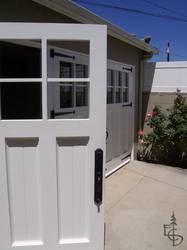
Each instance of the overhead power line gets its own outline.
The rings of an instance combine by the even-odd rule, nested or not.
[[[181,13],[179,13],[179,12],[172,9],[159,4],[153,2],[148,0],[139,0],[141,1],[149,4],[156,7],[164,10],[179,16],[182,17],[183,17],[187,18],[187,15],[185,15]]]
[[[73,0],[76,2],[84,3],[86,4],[98,6],[108,8],[115,9],[117,10],[129,12],[143,15],[155,17],[166,19],[172,21],[187,22],[187,19],[180,17],[172,16],[168,15],[156,14],[158,13],[143,11],[138,9],[122,7],[114,5],[102,3],[95,2],[84,0]]]

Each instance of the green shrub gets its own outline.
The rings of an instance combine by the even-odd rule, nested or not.
[[[162,111],[160,107],[156,106],[153,111],[148,114],[146,123],[148,127],[149,127],[153,130],[145,136],[142,131],[139,134],[139,142],[138,159],[150,162],[165,164],[180,167],[187,168],[187,103],[185,98],[181,95],[179,90],[177,90],[176,96],[173,107],[168,111],[167,115]]]

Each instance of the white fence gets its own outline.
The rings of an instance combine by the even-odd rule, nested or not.
[[[145,64],[144,70],[145,68],[144,75],[144,92],[170,93],[175,92],[176,92],[176,89],[180,89],[182,93],[187,93],[187,61],[179,61],[177,62],[159,62],[153,63],[155,62],[145,63]]]

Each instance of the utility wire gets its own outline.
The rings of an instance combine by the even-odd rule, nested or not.
[[[172,9],[159,4],[153,2],[148,0],[139,0],[141,1],[149,4],[156,7],[172,13],[181,17],[183,17],[187,18],[187,15],[185,15],[176,11]]]
[[[95,2],[84,0],[74,0],[74,2],[78,2],[86,4],[98,6],[108,8],[124,11],[138,14],[150,16],[155,17],[166,19],[172,21],[187,22],[187,19],[181,17],[177,17],[168,15],[156,14],[158,13],[143,11],[138,9],[122,7],[110,4],[107,4]]]

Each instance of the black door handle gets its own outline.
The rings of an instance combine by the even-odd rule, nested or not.
[[[103,150],[101,149],[97,149],[95,152],[95,168],[94,191],[94,202],[98,209],[98,212],[100,212],[100,207],[102,203],[103,179]]]
[[[121,105],[123,106],[121,107],[132,107],[132,101],[131,103]]]

